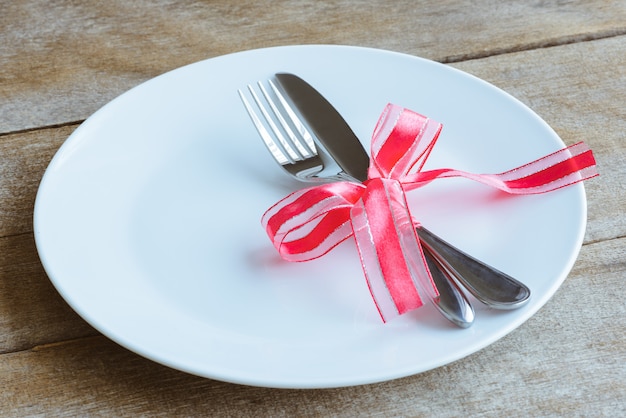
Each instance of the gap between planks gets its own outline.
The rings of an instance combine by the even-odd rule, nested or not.
[[[604,31],[592,33],[580,34],[566,36],[514,46],[481,51],[465,54],[454,55],[446,57],[438,61],[441,63],[448,64],[487,58],[507,54],[529,51],[539,49],[556,47],[578,43],[588,42],[626,35],[626,28],[612,29]]]
[[[75,126],[82,124],[85,120],[81,120],[64,122],[56,124],[46,125],[37,127],[33,127],[5,132],[0,132],[0,137],[19,134],[23,134],[42,130],[62,128],[62,127]]]

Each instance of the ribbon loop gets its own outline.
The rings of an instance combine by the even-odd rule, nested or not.
[[[288,261],[305,261],[320,257],[350,237],[354,237],[371,295],[384,322],[422,306],[424,297],[431,299],[438,295],[416,234],[413,218],[406,200],[406,192],[423,186],[437,179],[453,177],[464,177],[513,194],[533,194],[549,192],[594,177],[598,175],[593,154],[584,143],[578,143],[524,165],[499,174],[475,174],[448,168],[426,171],[422,169],[442,130],[440,123],[396,105],[387,104],[374,130],[371,147],[371,158],[367,181],[360,184],[345,181],[320,185],[294,192],[271,207],[262,217],[262,223],[269,237],[281,256]]]

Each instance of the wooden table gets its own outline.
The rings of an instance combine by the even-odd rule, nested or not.
[[[622,182],[626,177],[626,3],[622,0],[527,1],[523,2],[439,0],[390,2],[386,0],[314,2],[257,0],[247,2],[176,0],[48,1],[27,0],[2,3],[0,17],[0,382],[0,414],[4,416],[135,416],[624,416],[626,409],[626,257],[626,189]],[[281,390],[242,386],[196,377],[156,364],[118,346],[85,323],[62,299],[45,275],[35,248],[32,222],[34,197],[44,170],[59,146],[88,116],[116,96],[146,80],[186,64],[235,51],[286,44],[342,44],[383,48],[436,60],[481,77],[519,98],[549,123],[568,145],[585,140],[595,152],[601,176],[587,183],[588,226],[581,253],[568,279],[545,307],[512,334],[466,358],[423,374],[378,384],[325,390]]]

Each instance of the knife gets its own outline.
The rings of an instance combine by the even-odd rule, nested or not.
[[[453,306],[459,317],[468,312],[471,306],[458,285],[460,284],[480,301],[491,307],[498,309],[514,309],[522,306],[530,299],[530,289],[522,283],[502,272],[461,251],[420,225],[416,230],[426,254],[431,255],[426,260],[441,268],[442,274],[433,274],[433,280],[442,294],[448,287],[454,296],[445,301]],[[369,163],[369,157],[361,143],[347,123],[334,107],[314,88],[296,75],[285,73],[277,73],[276,78],[281,87],[315,135],[316,139],[346,174],[361,182],[366,180]],[[470,318],[473,320],[473,309]]]

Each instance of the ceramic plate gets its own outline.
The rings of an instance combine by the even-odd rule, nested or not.
[[[348,241],[317,261],[291,264],[280,259],[260,226],[261,215],[271,204],[304,185],[288,178],[266,152],[239,100],[236,90],[279,71],[297,73],[321,91],[342,113],[368,149],[370,134],[385,105],[390,101],[441,121],[445,127],[426,167],[450,167],[479,173],[502,172],[564,147],[563,142],[544,121],[517,100],[488,83],[444,65],[411,56],[379,50],[338,46],[294,46],[248,51],[202,61],[159,76],[123,94],[90,117],[64,143],[46,171],[37,196],[34,219],[37,248],[50,279],[72,308],[103,334],[138,354],[173,368],[209,378],[249,385],[290,388],[338,387],[383,381],[423,372],[444,365],[480,350],[515,329],[545,304],[569,273],[582,243],[586,218],[586,201],[582,184],[541,196],[509,197],[467,180],[441,180],[410,193],[413,214],[438,235],[526,283],[534,293],[530,302],[518,311],[494,311],[476,303],[476,322],[469,330],[454,327],[429,305],[383,325],[370,297],[353,241]]]

